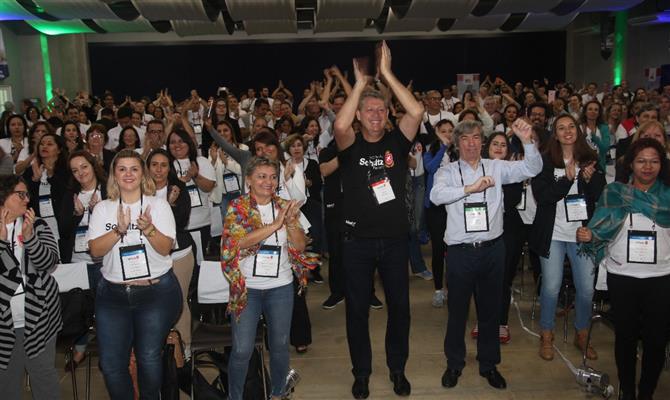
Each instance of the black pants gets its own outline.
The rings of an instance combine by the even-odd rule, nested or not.
[[[512,290],[512,284],[516,274],[521,257],[523,245],[528,239],[532,225],[525,225],[521,220],[516,223],[505,223],[503,237],[506,251],[505,258],[505,264],[504,283],[502,295],[501,314],[500,325],[508,325],[508,319]],[[529,257],[531,267],[534,273],[541,270],[539,256],[534,252],[530,250]]]
[[[446,221],[447,215],[445,206],[437,206],[430,202],[430,207],[426,208],[426,222],[430,236],[432,253],[431,267],[433,275],[433,279],[435,290],[439,290],[443,288],[445,283],[444,279],[446,266],[445,261],[446,244],[444,242],[444,236],[446,229]]]
[[[331,208],[325,207],[325,226],[328,250],[329,254],[328,271],[328,282],[331,295],[338,297],[344,297],[344,273],[342,265],[342,236],[340,231],[341,225],[341,214],[337,206]]]
[[[322,204],[320,201],[314,200],[310,197],[301,208],[301,210],[311,225],[309,232],[312,240],[311,245],[312,250],[314,253],[321,254],[321,241],[323,225],[322,216]]]
[[[388,317],[385,342],[387,365],[391,372],[403,372],[408,357],[410,320],[408,276],[408,242],[405,234],[398,237],[384,238],[346,238],[343,242],[343,263],[345,274],[346,322],[348,346],[353,367],[352,372],[355,377],[368,377],[371,373],[371,348],[369,332],[369,306],[372,293],[371,288],[375,267],[377,268],[383,283],[386,300]]]
[[[294,278],[293,284],[294,288],[294,298],[290,334],[290,344],[295,347],[306,346],[312,344],[311,323],[306,302],[306,291],[304,291],[299,296],[298,292],[299,286],[297,279]]]
[[[670,275],[642,279],[619,275],[609,273],[607,277],[607,281],[614,320],[615,330],[615,357],[621,390],[628,393],[635,393],[635,388],[637,344],[641,337],[643,348],[639,392],[640,398],[644,395],[651,397],[656,387],[664,362],[665,347],[668,339],[668,329],[670,325]]]
[[[464,338],[470,300],[473,292],[477,291],[477,316],[479,333],[477,340],[477,358],[480,372],[486,372],[494,368],[500,361],[500,348],[499,333],[500,309],[499,301],[502,295],[502,285],[504,270],[504,258],[505,250],[503,240],[498,239],[495,243],[488,247],[478,248],[469,248],[453,246],[448,246],[447,259],[449,267],[448,274],[449,290],[447,295],[448,313],[448,322],[444,345],[448,368],[461,371],[464,367],[466,350]]]

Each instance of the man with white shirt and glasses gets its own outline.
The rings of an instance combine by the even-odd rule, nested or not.
[[[521,182],[538,174],[542,168],[542,158],[532,140],[532,126],[519,119],[512,124],[512,129],[523,145],[525,156],[523,161],[507,161],[481,158],[483,135],[481,122],[475,121],[465,121],[459,124],[454,131],[454,140],[460,152],[459,160],[449,163],[445,161],[435,175],[430,199],[435,205],[445,204],[447,211],[447,228],[444,239],[448,246],[447,255],[449,289],[448,294],[448,322],[444,348],[447,359],[447,368],[442,378],[442,385],[448,388],[455,387],[465,365],[465,347],[464,336],[471,296],[477,292],[477,313],[479,332],[477,343],[477,357],[480,375],[485,378],[493,388],[506,389],[506,381],[495,368],[500,361],[499,321],[501,312],[499,303],[502,295],[505,256],[504,243],[501,239],[503,228],[503,196],[502,185]]]

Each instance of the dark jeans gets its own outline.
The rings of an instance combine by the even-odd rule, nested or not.
[[[468,248],[453,246],[448,246],[447,260],[449,267],[448,275],[449,289],[447,294],[448,316],[448,322],[444,345],[444,349],[447,360],[448,368],[461,371],[464,367],[466,350],[464,338],[470,300],[475,290],[477,294],[477,318],[479,330],[477,341],[477,358],[480,372],[486,372],[494,368],[500,361],[499,323],[500,319],[500,299],[502,295],[502,286],[504,269],[505,251],[503,240],[498,239],[495,243],[488,247],[476,248]]]
[[[328,268],[328,282],[331,295],[338,297],[344,297],[344,271],[342,265],[342,236],[340,230],[341,219],[342,217],[338,207],[325,208],[325,226],[327,241],[327,245],[329,253]]]
[[[353,367],[352,372],[355,377],[368,377],[371,373],[371,348],[369,332],[369,309],[374,272],[376,267],[383,282],[386,300],[388,316],[385,343],[387,366],[391,372],[403,372],[408,357],[410,321],[408,275],[407,269],[408,257],[408,244],[406,234],[398,237],[384,238],[346,238],[343,242],[343,262],[345,273],[346,323],[349,349]]]
[[[505,270],[501,309],[501,316],[500,325],[508,325],[508,318],[512,293],[512,284],[516,274],[521,257],[522,250],[524,243],[528,240],[532,225],[527,225],[522,223],[511,226],[513,224],[506,224],[504,228],[503,238],[505,243],[506,252],[505,259]],[[529,250],[529,260],[533,271],[540,271],[541,267],[539,257],[535,252]]]
[[[128,369],[131,349],[134,351],[137,362],[140,399],[159,399],[162,380],[162,352],[168,332],[177,320],[182,304],[181,291],[176,278],[171,270],[160,278],[157,284],[146,286],[130,286],[112,283],[102,278],[98,286],[96,297],[96,319],[100,356],[100,365],[111,400],[124,400],[133,398],[133,386]]]
[[[446,221],[447,215],[445,206],[436,206],[430,202],[430,207],[426,208],[426,221],[431,240],[432,256],[431,266],[435,290],[443,289],[445,282],[444,278],[446,269],[445,260],[446,245],[444,241],[444,236],[446,229]]]
[[[635,393],[635,385],[638,341],[641,337],[643,349],[639,387],[639,396],[647,395],[650,399],[656,388],[664,363],[665,348],[668,337],[668,329],[670,325],[670,275],[643,279],[613,274],[606,276],[614,320],[615,330],[615,357],[621,390],[627,393]]]

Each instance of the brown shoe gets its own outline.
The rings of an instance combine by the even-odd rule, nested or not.
[[[586,346],[588,335],[588,330],[585,329],[583,330],[576,331],[574,339],[574,343],[577,348],[579,348],[583,355]],[[597,360],[598,356],[595,350],[589,345],[586,351],[586,355],[587,359],[592,360]]]
[[[540,336],[540,345],[539,354],[541,358],[547,361],[553,360],[554,356],[554,350],[553,346],[554,336],[552,331],[546,330],[542,330]]]

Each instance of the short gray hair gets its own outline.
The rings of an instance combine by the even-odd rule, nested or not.
[[[484,139],[483,134],[483,124],[479,121],[474,121],[466,120],[468,121],[463,121],[458,124],[453,131],[454,141],[455,144],[458,145],[461,136],[465,134],[470,134],[477,128],[482,136],[482,140]]]
[[[383,101],[386,108],[387,107],[388,109],[387,99],[380,91],[373,89],[368,89],[364,90],[360,97],[359,103],[358,106],[358,110],[362,110],[363,109],[363,105],[366,99],[371,98],[373,98],[378,99]]]
[[[271,160],[265,157],[259,157],[255,156],[250,159],[245,169],[245,176],[248,177],[252,175],[259,167],[265,166],[269,166],[275,169],[278,175],[280,171],[279,161]],[[282,151],[279,148],[278,151]]]

